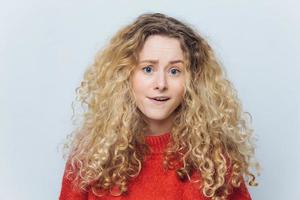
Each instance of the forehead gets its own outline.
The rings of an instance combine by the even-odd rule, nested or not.
[[[180,43],[178,39],[165,36],[157,35],[152,35],[154,36],[149,36],[146,40],[140,52],[139,53],[139,60],[146,59],[183,59],[184,58],[182,49]]]

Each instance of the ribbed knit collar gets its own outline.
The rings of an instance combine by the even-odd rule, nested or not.
[[[169,132],[167,132],[160,135],[146,135],[145,139],[151,150],[153,154],[163,153],[164,150],[170,139],[171,133]]]

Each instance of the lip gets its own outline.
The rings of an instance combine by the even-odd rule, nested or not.
[[[157,96],[153,97],[148,97],[152,99],[157,98],[166,98],[170,99],[170,97],[166,96]]]
[[[152,104],[157,105],[163,105],[167,103],[170,99],[170,97],[168,100],[164,101],[157,101],[153,99],[148,97],[148,98]]]

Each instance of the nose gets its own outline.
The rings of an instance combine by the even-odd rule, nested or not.
[[[167,80],[165,76],[165,73],[163,72],[158,72],[156,77],[155,78],[155,90],[157,90],[162,91],[167,89]]]

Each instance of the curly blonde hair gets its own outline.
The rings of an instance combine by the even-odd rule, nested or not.
[[[183,162],[183,167],[176,169],[178,177],[183,181],[190,180],[190,175],[194,172],[198,173],[203,179],[199,188],[205,196],[214,199],[226,199],[234,187],[239,187],[245,177],[250,186],[256,186],[255,175],[249,171],[254,165],[258,171],[259,163],[253,160],[255,152],[254,140],[247,116],[252,116],[248,113],[242,111],[241,103],[232,84],[226,77],[225,71],[218,62],[209,44],[190,26],[169,16],[159,13],[143,13],[135,21],[119,30],[106,47],[99,51],[93,63],[86,71],[80,86],[76,88],[78,100],[85,109],[82,124],[71,134],[72,138],[67,145],[68,151],[68,174],[80,189],[86,190],[91,189],[95,195],[101,196],[101,191],[109,192],[113,195],[120,195],[127,192],[127,186],[129,181],[139,175],[146,155],[150,152],[143,133],[147,124],[141,117],[141,111],[137,108],[130,83],[131,75],[138,62],[138,54],[149,35],[161,35],[179,39],[184,55],[187,75],[183,102],[176,110],[171,140],[164,153],[164,167],[174,169],[176,158]],[[116,187],[120,189],[118,194],[112,194],[112,189]]]

